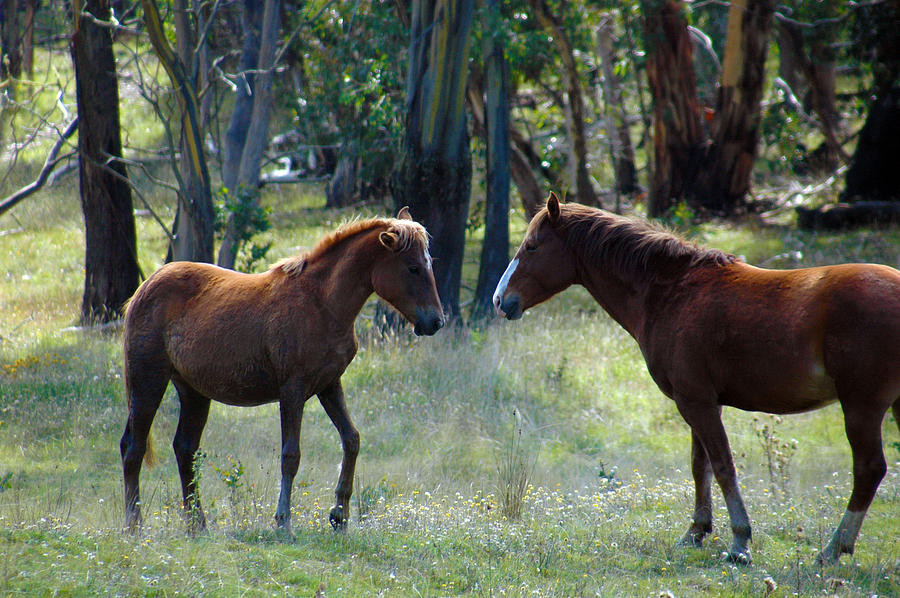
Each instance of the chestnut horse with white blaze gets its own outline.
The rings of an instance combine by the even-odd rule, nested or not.
[[[721,418],[721,406],[779,414],[803,412],[839,401],[853,458],[853,489],[846,512],[819,558],[822,563],[836,562],[842,553],[852,553],[861,524],[886,470],[882,444],[882,422],[889,407],[900,424],[900,272],[884,265],[850,264],[793,270],[770,270],[753,267],[724,252],[702,248],[648,223],[575,204],[562,205],[553,193],[545,206],[531,221],[521,245],[499,283],[493,298],[497,311],[511,320],[571,285],[582,284],[596,300],[638,342],[650,374],[662,392],[674,401],[692,432],[692,470],[696,491],[693,521],[680,544],[697,547],[712,530],[711,479],[714,475],[726,501],[734,538],[728,557],[735,562],[750,562],[751,527],[741,496],[729,443]]]
[[[173,444],[182,486],[184,504],[192,530],[204,529],[205,520],[197,495],[194,461],[212,400],[231,405],[254,406],[277,401],[280,407],[282,441],[280,493],[275,517],[277,525],[290,531],[291,487],[300,462],[300,431],[304,403],[315,394],[341,436],[343,457],[330,520],[335,529],[344,527],[348,519],[359,436],[347,412],[340,378],[358,350],[354,319],[373,292],[392,305],[413,324],[416,334],[432,335],[445,323],[431,266],[426,229],[411,219],[405,207],[395,219],[370,219],[347,224],[322,239],[310,252],[281,261],[263,274],[243,274],[202,263],[176,262],[163,266],[142,284],[126,309],[124,339],[124,368],[129,414],[120,445],[124,474],[126,528],[133,529],[141,524],[139,477],[142,461],[153,454],[148,438],[153,419],[170,379],[180,399],[180,415]]]

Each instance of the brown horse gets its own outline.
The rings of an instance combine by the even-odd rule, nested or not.
[[[129,416],[120,444],[124,474],[126,528],[133,529],[141,523],[139,474],[148,446],[149,429],[170,379],[180,399],[180,416],[173,444],[182,486],[184,504],[192,530],[204,529],[205,519],[195,490],[194,459],[212,400],[239,406],[254,406],[277,401],[280,406],[282,440],[280,493],[275,518],[278,526],[290,530],[291,489],[300,461],[300,430],[304,403],[315,393],[341,436],[343,458],[330,520],[334,528],[342,528],[348,519],[359,436],[347,412],[340,378],[358,349],[353,320],[374,291],[413,324],[416,334],[432,335],[443,325],[444,315],[434,281],[425,228],[411,219],[405,207],[395,219],[371,219],[348,224],[322,239],[309,253],[281,261],[263,274],[243,274],[201,263],[177,262],[163,266],[141,285],[127,308],[124,337],[124,367]]]
[[[822,562],[836,562],[842,553],[851,553],[866,511],[886,470],[880,426],[889,407],[900,424],[900,272],[887,266],[852,264],[787,271],[758,269],[720,251],[701,248],[647,223],[575,204],[561,205],[553,193],[545,206],[532,220],[521,245],[492,297],[499,313],[515,320],[526,310],[573,284],[583,284],[602,307],[637,340],[652,378],[664,394],[673,399],[692,432],[692,469],[696,492],[693,522],[680,543],[697,547],[712,529],[711,478],[714,474],[726,501],[734,538],[728,557],[737,562],[749,562],[751,531],[721,415],[721,406],[780,414],[812,410],[839,400],[853,457],[853,489],[845,515],[819,558]]]

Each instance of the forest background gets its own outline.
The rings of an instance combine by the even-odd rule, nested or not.
[[[648,379],[635,346],[577,289],[535,312],[518,327],[490,326],[488,298],[528,218],[552,189],[582,203],[661,219],[698,240],[743,255],[752,263],[778,268],[861,260],[900,265],[896,227],[900,194],[897,6],[890,2],[483,2],[235,2],[80,2],[5,0],[0,4],[3,170],[0,182],[0,363],[0,517],[7,563],[0,576],[10,591],[148,593],[173,592],[379,594],[565,595],[730,593],[755,596],[773,581],[779,592],[889,594],[898,588],[897,466],[892,467],[860,539],[860,555],[831,570],[818,569],[810,560],[849,493],[849,462],[838,410],[786,420],[735,413],[727,423],[744,470],[759,566],[734,569],[718,560],[725,539],[697,553],[673,549],[690,507],[687,429]],[[393,213],[404,204],[431,230],[441,297],[459,325],[430,341],[414,341],[374,302],[357,323],[364,349],[348,372],[347,395],[364,439],[355,508],[358,527],[342,537],[326,531],[317,502],[325,498],[338,443],[321,412],[308,416],[301,473],[305,497],[295,508],[310,525],[289,542],[269,531],[277,436],[276,414],[268,409],[215,411],[205,441],[204,471],[217,522],[208,538],[186,538],[175,511],[174,465],[165,462],[150,474],[157,519],[142,539],[118,535],[121,495],[116,447],[124,415],[116,323],[123,303],[145,276],[169,259],[200,259],[251,272],[306,248],[347,217]],[[502,497],[519,486],[505,462],[527,472],[517,512]],[[896,427],[889,417],[885,430],[889,463],[897,462]],[[169,399],[158,437],[166,438],[176,415]]]

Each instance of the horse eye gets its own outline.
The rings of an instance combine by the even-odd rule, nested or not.
[[[419,267],[415,265],[412,265],[408,267],[409,272],[413,274],[418,274],[419,272]]]
[[[535,244],[528,244],[525,246],[525,250],[530,253],[534,253],[537,249],[537,245]]]

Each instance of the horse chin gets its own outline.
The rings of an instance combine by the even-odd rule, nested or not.
[[[515,312],[511,313],[506,313],[505,315],[506,319],[511,321],[518,320],[522,318],[524,312],[520,310],[516,310]]]
[[[417,321],[414,325],[414,331],[415,335],[420,336],[431,336],[435,334],[439,328],[431,327],[426,328],[426,327],[422,325],[421,321]]]
[[[444,322],[443,314],[438,315],[432,312],[426,311],[421,309],[417,309],[414,324],[414,333],[418,336],[429,336],[433,335],[443,326]]]

